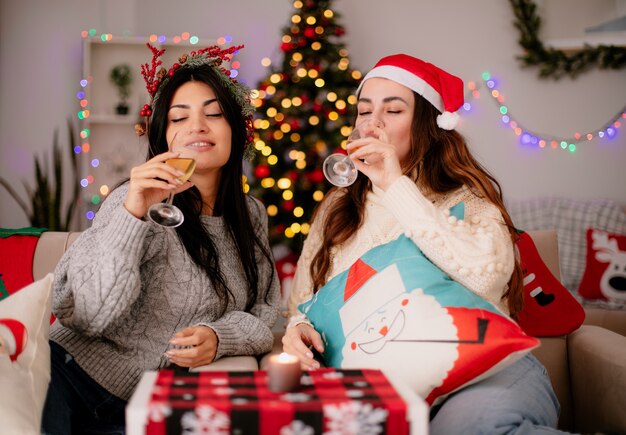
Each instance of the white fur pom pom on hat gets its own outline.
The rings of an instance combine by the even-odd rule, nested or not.
[[[460,116],[455,112],[450,112],[446,111],[441,114],[437,116],[437,125],[441,128],[447,130],[453,130],[459,122]]]
[[[456,127],[460,118],[456,112],[464,103],[463,86],[463,80],[439,68],[435,65],[405,54],[394,54],[380,59],[376,64],[364,77],[357,90],[357,95],[366,80],[377,77],[389,79],[409,88],[420,95],[432,104],[441,113],[437,118],[437,124],[441,129],[451,130]]]

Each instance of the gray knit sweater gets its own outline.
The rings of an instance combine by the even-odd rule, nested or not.
[[[124,185],[112,192],[103,204],[91,227],[83,232],[61,259],[56,269],[53,287],[53,312],[57,318],[50,331],[50,338],[67,350],[90,376],[111,393],[125,400],[130,398],[143,372],[166,367],[168,362],[164,355],[170,338],[178,331],[189,326],[204,324],[214,329],[218,336],[219,342],[216,358],[234,355],[256,355],[271,351],[273,340],[271,329],[277,318],[279,306],[279,283],[274,267],[257,251],[259,274],[259,299],[249,313],[244,311],[247,301],[246,278],[233,240],[229,234],[223,218],[204,216],[202,220],[219,252],[220,268],[227,284],[235,297],[229,301],[227,314],[219,318],[217,296],[207,275],[194,264],[174,231],[133,217],[122,205],[128,188]],[[257,200],[248,196],[248,205],[256,234],[267,240],[267,219],[264,208]],[[273,275],[269,295],[265,299],[264,291]]]

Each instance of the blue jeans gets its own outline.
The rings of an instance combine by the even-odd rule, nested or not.
[[[55,342],[50,341],[51,353],[51,377],[42,419],[42,433],[53,435],[86,434],[101,435],[125,435],[125,410],[126,402],[108,392],[80,368],[71,355]]]
[[[553,434],[564,433],[556,430],[560,408],[545,368],[531,353],[516,363],[488,378],[465,388],[451,395],[441,404],[440,408],[434,408],[431,414],[430,435],[477,434]]]

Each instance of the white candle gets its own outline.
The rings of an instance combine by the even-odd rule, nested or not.
[[[301,369],[299,359],[295,356],[294,356],[284,352],[278,355],[271,355],[268,362],[268,385],[269,389],[275,392],[283,392],[292,391],[300,385]]]

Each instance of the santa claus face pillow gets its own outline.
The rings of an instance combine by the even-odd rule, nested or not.
[[[413,242],[404,235],[392,242],[373,248],[356,261],[350,269],[335,277],[299,308],[310,320],[325,342],[324,358],[328,365],[341,368],[378,368],[404,385],[409,386],[431,404],[436,403],[455,390],[484,378],[515,362],[539,344],[538,340],[525,334],[520,327],[492,305],[450,278],[426,258]]]
[[[0,302],[0,393],[0,433],[21,434],[29,434],[40,433],[41,416],[50,378],[50,351],[48,341],[49,324],[51,305],[51,290],[53,275],[49,273],[46,277],[21,289]]]

